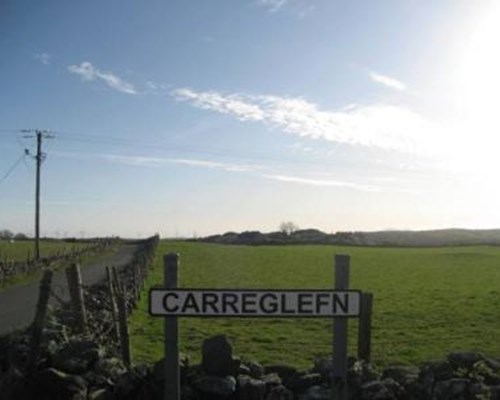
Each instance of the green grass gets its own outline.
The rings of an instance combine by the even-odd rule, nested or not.
[[[34,252],[34,241],[17,241],[11,242],[4,240],[0,240],[0,261],[8,260],[9,261],[25,261],[28,257],[33,258]],[[41,257],[47,257],[53,255],[59,251],[64,250],[81,249],[90,245],[87,243],[70,243],[62,241],[42,241],[40,243],[40,251]]]
[[[0,261],[8,260],[9,261],[26,261],[28,255],[33,258],[34,250],[34,241],[19,241],[11,242],[2,240],[0,243]],[[71,243],[60,241],[40,241],[40,251],[41,257],[47,257],[55,254],[60,251],[66,251],[77,250],[93,245],[88,243]],[[38,269],[29,273],[21,273],[11,277],[0,284],[0,292],[14,286],[26,284],[30,282],[39,280],[42,274],[41,270]],[[108,254],[112,251],[112,247],[103,253],[95,254],[88,254],[84,256],[80,256],[77,260],[78,262],[91,261]],[[64,261],[52,265],[52,269],[58,269],[64,265]]]
[[[449,352],[459,350],[473,350],[500,357],[500,285],[500,248],[483,246],[436,248],[384,248],[317,246],[228,246],[211,244],[162,241],[158,249],[154,270],[149,277],[149,285],[159,284],[163,281],[161,259],[163,254],[172,251],[181,253],[180,286],[216,288],[333,288],[333,259],[335,254],[349,254],[351,258],[351,288],[374,292],[372,359],[377,364],[416,363],[445,356]],[[309,368],[314,357],[331,354],[332,321],[327,319],[224,319],[180,318],[181,350],[197,361],[200,357],[200,349],[203,339],[222,332],[230,338],[238,355],[259,360],[264,363],[287,363]],[[134,357],[138,361],[155,361],[163,356],[163,319],[149,316],[147,312],[147,296],[144,292],[140,304],[130,321]],[[351,319],[350,324],[350,353],[355,354],[357,320]]]

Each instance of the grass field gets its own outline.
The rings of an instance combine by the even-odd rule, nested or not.
[[[495,356],[500,355],[500,248],[483,246],[438,248],[387,248],[312,246],[228,246],[211,244],[162,241],[158,249],[154,270],[149,277],[149,285],[159,284],[163,281],[161,259],[163,254],[173,251],[180,253],[181,263],[179,278],[181,287],[238,288],[333,288],[333,259],[335,254],[349,254],[351,258],[351,288],[374,292],[374,303],[372,357],[375,364],[382,365],[419,362],[442,357],[449,352],[459,350],[476,350]],[[214,334],[224,333],[231,339],[237,355],[258,360],[264,363],[286,363],[310,368],[313,358],[331,353],[332,321],[327,319],[215,319],[185,318],[180,320],[181,350],[189,355],[195,362],[199,360],[201,341]],[[144,292],[140,304],[130,321],[134,357],[136,361],[155,361],[163,356],[163,319],[156,317],[150,317],[147,312],[147,296]],[[350,322],[350,353],[355,354],[357,322],[353,318]]]
[[[25,261],[29,255],[33,258],[34,252],[34,242],[30,240],[28,241],[16,241],[12,242],[5,240],[0,240],[0,261],[6,260],[13,261]],[[87,243],[71,243],[60,241],[42,241],[40,243],[40,252],[42,257],[50,256],[58,251],[63,250],[79,249],[90,245]]]
[[[0,261],[26,261],[28,257],[33,258],[34,252],[34,241],[15,241],[13,242],[2,240],[0,242]],[[40,241],[40,249],[41,257],[47,257],[53,255],[62,250],[68,251],[81,249],[93,245],[89,243],[71,243],[60,241]],[[0,283],[0,291],[5,290],[13,286],[25,284],[32,281],[39,280],[42,274],[42,270],[38,269],[27,273],[19,273],[6,279]],[[59,267],[63,264],[58,264],[57,267]],[[87,255],[86,259],[90,258]]]

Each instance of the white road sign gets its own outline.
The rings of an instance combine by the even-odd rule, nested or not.
[[[151,289],[149,297],[149,310],[151,315],[162,316],[188,316],[211,317],[312,317],[353,317],[359,315],[360,303],[360,291],[306,290],[234,290],[226,289],[222,290],[212,289]]]

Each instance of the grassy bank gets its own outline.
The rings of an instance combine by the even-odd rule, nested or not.
[[[34,241],[17,241],[13,242],[5,241],[0,241],[0,261],[8,260],[9,261],[25,261],[30,254],[33,258],[34,250]],[[62,241],[40,241],[40,248],[41,257],[48,257],[62,251],[67,252],[80,250],[93,245],[92,243],[70,243]],[[0,283],[0,291],[7,290],[14,286],[26,284],[30,282],[37,281],[42,277],[42,270],[39,268],[27,273],[19,273],[11,277]],[[89,262],[113,253],[116,249],[112,246],[98,253],[90,252],[76,258],[76,261],[80,263]],[[68,261],[61,260],[51,263],[51,269],[58,269],[68,264]]]
[[[351,288],[374,292],[375,298],[373,328],[373,361],[378,364],[413,363],[440,357],[453,350],[475,350],[500,356],[498,311],[500,304],[500,248],[482,246],[417,249],[317,246],[228,246],[202,243],[162,242],[159,247],[154,270],[149,277],[149,285],[159,284],[163,281],[161,259],[163,254],[174,251],[181,254],[180,285],[185,287],[284,288],[331,288],[333,283],[333,258],[335,254],[351,254]],[[223,332],[231,338],[237,354],[257,359],[266,363],[288,363],[308,367],[314,357],[331,353],[332,321],[327,319],[302,320],[298,319],[213,319],[188,318],[180,320],[181,350],[198,360],[202,339]],[[163,319],[147,315],[147,296],[144,292],[138,309],[130,320],[133,350],[136,360],[153,361],[161,357],[163,350]],[[351,353],[355,354],[356,320],[350,320]]]
[[[16,241],[12,242],[5,240],[0,240],[0,261],[8,260],[9,261],[25,261],[29,255],[32,259],[34,255],[34,241],[29,240],[25,241]],[[40,240],[40,251],[41,257],[47,257],[55,254],[60,251],[68,251],[81,249],[93,244],[85,243],[70,243],[62,241],[48,241]]]

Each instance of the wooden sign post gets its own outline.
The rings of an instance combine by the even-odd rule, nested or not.
[[[371,337],[372,321],[373,299],[373,293],[362,293],[361,296],[360,313],[359,320],[358,343],[358,359],[367,362],[371,362]]]
[[[348,368],[347,361],[347,356],[348,319],[344,318],[334,318],[333,323],[333,371],[332,394],[334,400],[347,400],[347,372]],[[335,289],[342,290],[349,288],[349,276],[350,260],[349,256],[343,255],[335,255]]]
[[[179,357],[178,328],[178,323],[177,316],[165,316],[165,324],[164,328],[165,342],[165,383],[164,400],[180,400],[180,380]],[[164,285],[165,289],[177,289],[179,256],[174,253],[170,253],[164,256]]]

